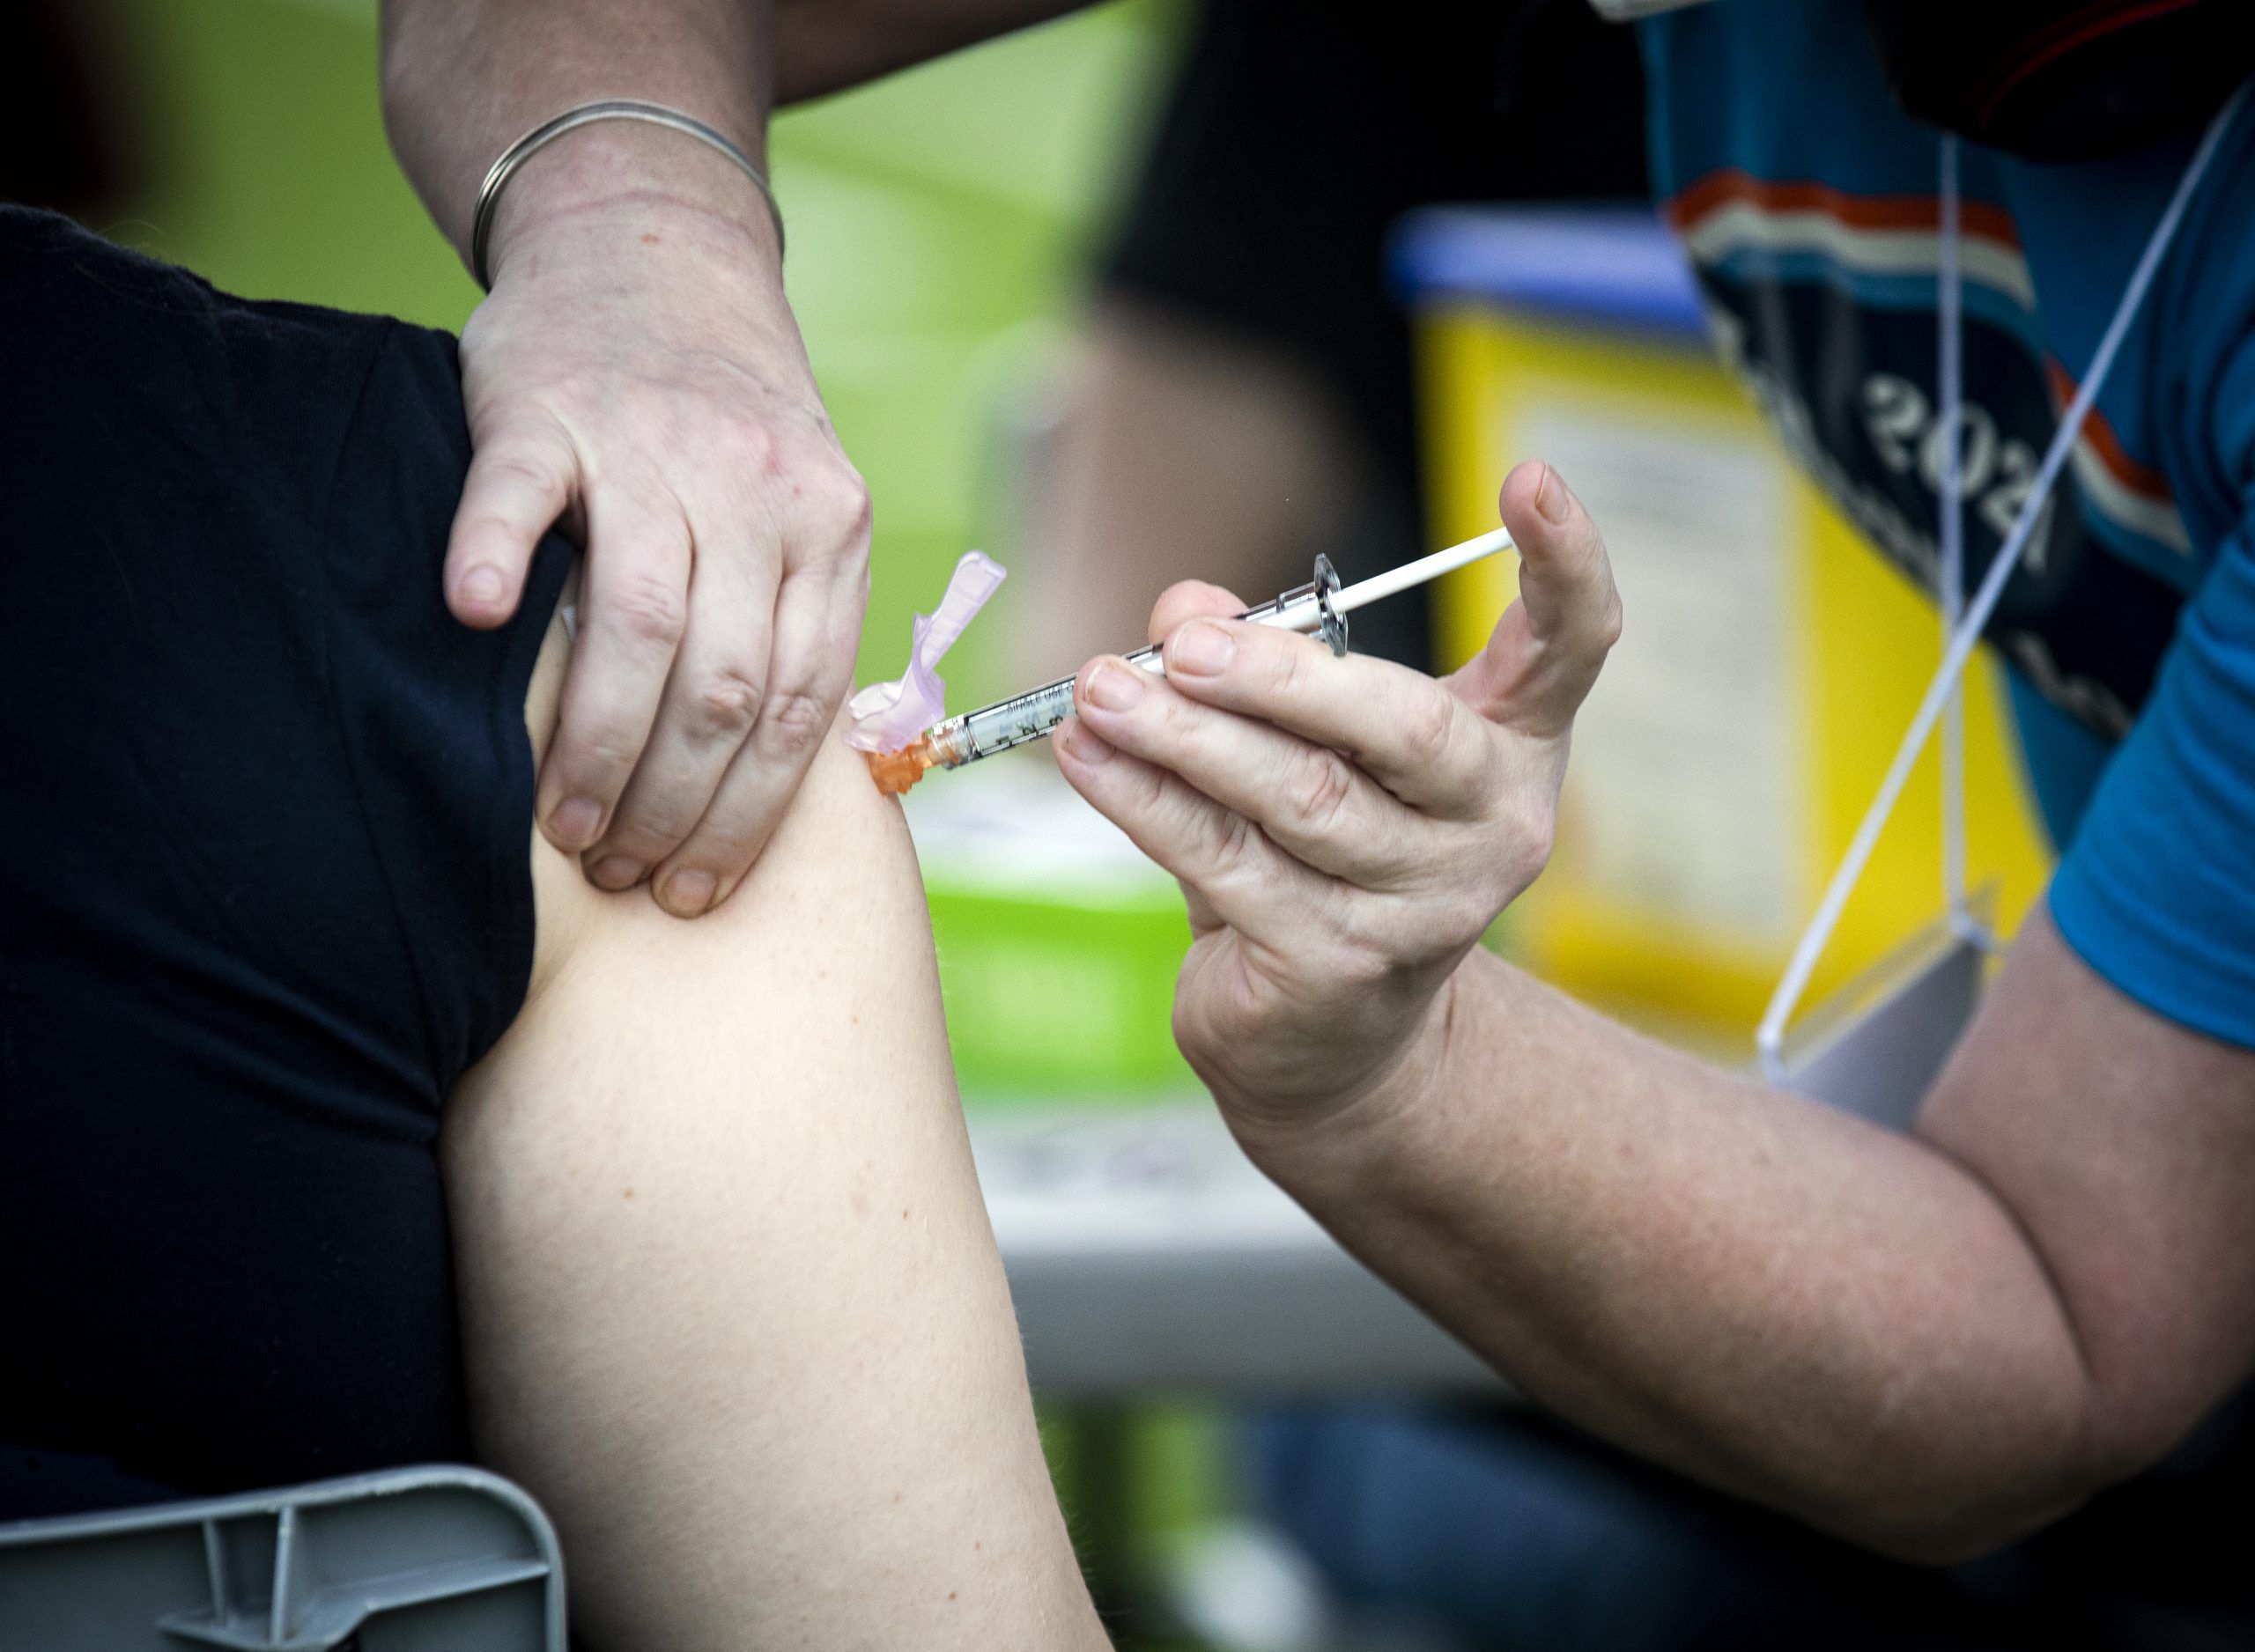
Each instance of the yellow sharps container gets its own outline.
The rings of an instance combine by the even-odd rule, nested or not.
[[[1852,834],[1941,655],[1936,610],[1801,478],[1707,343],[1694,284],[1670,238],[1648,211],[1595,209],[1449,209],[1416,215],[1396,240],[1394,271],[1414,306],[1435,543],[1450,543],[1494,527],[1499,483],[1520,459],[1548,459],[1586,503],[1606,535],[1624,603],[1624,633],[1578,724],[1551,867],[1507,918],[1502,944],[1534,970],[1579,996],[1714,1050],[1742,1049],[1796,935]],[[1968,846],[1972,883],[1993,885],[1994,912],[2008,933],[2049,874],[2050,853],[2023,791],[2001,685],[1985,658],[1968,675]],[[1939,914],[1942,903],[1937,758],[1930,754],[1898,808],[1812,986],[1815,996],[1841,985]],[[1452,575],[1436,595],[1438,645],[1452,667],[1476,650],[1513,593],[1516,568],[1505,557]]]

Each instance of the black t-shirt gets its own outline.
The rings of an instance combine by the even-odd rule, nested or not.
[[[483,635],[455,623],[440,596],[443,547],[469,455],[452,338],[387,320],[233,299],[43,214],[0,207],[0,1518],[267,1485],[466,1453],[448,1245],[434,1141],[447,1090],[509,1025],[525,995],[534,929],[528,855],[533,782],[522,698],[567,558],[551,541],[515,623]]]

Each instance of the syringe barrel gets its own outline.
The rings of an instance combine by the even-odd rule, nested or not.
[[[1022,745],[1046,735],[1072,713],[1075,677],[1066,677],[935,725],[928,736],[939,764],[951,768]],[[1238,616],[1243,620],[1301,631],[1313,630],[1320,618],[1312,585],[1286,594]],[[1127,662],[1157,675],[1164,675],[1161,648],[1152,645],[1125,656]]]
[[[929,737],[943,766],[952,767],[1019,746],[1046,735],[1072,713],[1075,677],[1065,677],[990,705],[949,719],[935,727]],[[1148,647],[1126,656],[1127,661],[1158,675],[1164,671],[1159,648]]]
[[[1055,727],[1071,712],[1074,682],[1069,676],[955,719],[961,724],[961,739],[948,744],[960,746],[963,762],[989,756],[1034,741]]]
[[[1320,632],[1335,653],[1345,653],[1348,635],[1343,616],[1349,611],[1512,546],[1508,532],[1499,529],[1342,589],[1327,557],[1316,558],[1316,579],[1239,614],[1240,620],[1304,633]],[[950,768],[1029,742],[1052,731],[1072,712],[1074,678],[1065,678],[934,726],[922,738],[935,763]],[[1159,648],[1153,645],[1124,657],[1156,675],[1164,674]]]

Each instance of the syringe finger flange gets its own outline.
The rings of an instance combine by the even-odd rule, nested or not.
[[[1314,560],[1312,588],[1321,622],[1319,632],[1335,657],[1342,657],[1348,653],[1349,631],[1347,618],[1337,608],[1335,599],[1341,586],[1340,579],[1327,555],[1319,554]]]

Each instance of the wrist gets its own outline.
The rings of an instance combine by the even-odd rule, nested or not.
[[[1338,1096],[1320,1106],[1279,1110],[1253,1097],[1216,1095],[1225,1119],[1244,1151],[1272,1179],[1312,1206],[1386,1183],[1416,1149],[1419,1139],[1449,1111],[1468,999],[1468,960],[1449,975],[1429,999],[1416,1027],[1387,1060]]]
[[[592,223],[624,224],[647,246],[687,245],[780,279],[781,247],[776,220],[763,193],[726,155],[686,134],[640,122],[611,120],[566,132],[526,159],[507,184],[495,212],[487,250],[489,269],[497,286],[510,259],[529,247],[578,235]],[[750,144],[745,151],[764,169],[764,144]]]

